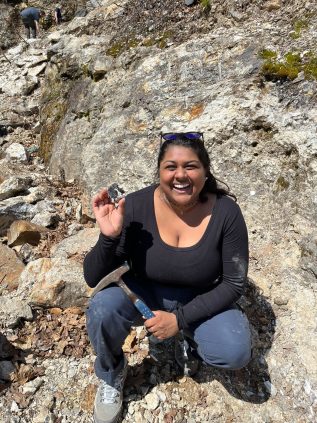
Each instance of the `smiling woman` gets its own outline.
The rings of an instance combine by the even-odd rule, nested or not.
[[[248,267],[248,238],[245,223],[239,207],[227,191],[219,187],[215,178],[210,171],[210,160],[200,132],[162,134],[163,142],[160,147],[157,167],[159,183],[130,194],[114,205],[107,190],[103,190],[93,199],[93,209],[101,232],[97,244],[85,258],[84,267],[85,279],[90,286],[96,286],[103,277],[127,260],[131,268],[123,277],[125,283],[154,310],[154,317],[145,320],[146,329],[157,338],[162,340],[173,337],[177,340],[181,334],[186,357],[193,357],[212,366],[230,369],[241,368],[247,364],[251,355],[250,331],[246,317],[235,304],[242,294]],[[87,330],[97,356],[95,366],[96,374],[101,380],[95,402],[95,422],[100,423],[116,422],[122,406],[122,391],[127,364],[122,351],[122,345],[139,313],[118,286],[110,286],[93,296],[87,311]],[[179,365],[185,365],[176,353],[175,358]]]
[[[160,185],[158,189],[161,198],[167,203],[175,206],[183,212],[188,211],[198,203],[199,199],[199,195],[205,183],[207,176],[206,171],[194,151],[189,148],[180,146],[173,146],[169,148],[160,164],[159,170],[160,178]]]

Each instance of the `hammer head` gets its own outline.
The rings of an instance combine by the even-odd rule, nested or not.
[[[125,263],[101,279],[95,288],[92,294],[92,297],[98,292],[102,289],[103,289],[112,283],[114,283],[118,282],[122,275],[128,271],[129,267],[127,263],[125,261]]]

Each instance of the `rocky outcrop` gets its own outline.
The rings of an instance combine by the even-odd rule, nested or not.
[[[272,52],[282,59],[289,60],[296,52],[304,63],[305,51],[314,52],[316,14],[308,19],[297,37],[295,22],[288,17],[296,11],[299,20],[305,19],[307,9],[297,2],[264,2],[260,20],[256,17],[261,7],[258,2],[249,2],[239,9],[222,10],[206,18],[200,16],[201,34],[190,33],[191,26],[186,27],[186,18],[182,15],[184,27],[181,32],[176,22],[177,34],[168,34],[161,45],[149,42],[148,25],[134,43],[126,44],[121,31],[112,23],[124,21],[124,12],[117,3],[107,1],[102,8],[79,21],[75,20],[49,49],[50,60],[47,73],[47,93],[52,82],[52,88],[62,99],[57,119],[49,112],[54,105],[43,98],[43,117],[54,119],[47,126],[43,120],[42,147],[53,174],[78,179],[89,197],[101,187],[117,181],[129,192],[153,182],[160,131],[200,130],[204,132],[205,143],[210,152],[215,175],[228,183],[237,195],[246,218],[250,234],[251,261],[250,275],[272,306],[272,319],[270,325],[277,325],[272,348],[259,346],[255,360],[263,360],[266,355],[271,377],[265,381],[267,390],[273,396],[285,394],[286,383],[294,388],[306,383],[311,387],[309,397],[317,382],[317,373],[313,323],[315,314],[316,274],[312,269],[317,255],[315,240],[316,200],[311,187],[317,185],[316,161],[317,147],[315,133],[317,120],[314,108],[316,100],[316,79],[298,68],[297,75],[273,73],[276,62],[265,59],[265,52]],[[285,420],[292,419],[275,400],[269,411],[277,422],[282,412]],[[303,394],[292,401],[298,405],[311,400]],[[102,15],[108,32],[100,30],[97,13]],[[298,363],[290,376],[289,362]],[[272,74],[266,72],[272,63]],[[164,16],[155,25],[163,24]],[[82,207],[89,213],[87,203]],[[153,30],[153,39],[159,35]],[[131,26],[138,25],[131,19]]]
[[[82,278],[81,261],[99,235],[91,220],[90,198],[101,187],[117,181],[128,193],[154,181],[160,131],[203,130],[215,175],[228,183],[237,196],[248,225],[250,240],[250,280],[241,304],[250,319],[254,346],[254,357],[247,369],[229,373],[203,367],[195,380],[180,377],[175,370],[173,357],[166,346],[162,363],[148,363],[145,333],[132,333],[126,348],[130,365],[124,417],[124,422],[171,421],[238,421],[311,422],[316,421],[317,379],[315,323],[316,315],[316,200],[313,189],[317,185],[316,102],[316,6],[313,2],[277,1],[202,2],[189,9],[181,2],[103,0],[98,4],[85,6],[85,12],[42,39],[9,49],[0,59],[0,149],[0,228],[4,250],[27,264],[21,276],[17,275],[10,290],[5,278],[1,288],[0,315],[7,339],[23,351],[33,351],[26,359],[33,369],[25,378],[17,351],[0,356],[2,385],[12,383],[0,403],[7,412],[6,419],[32,420],[34,413],[29,405],[33,399],[37,413],[34,421],[69,418],[77,422],[89,422],[96,382],[92,374],[93,354],[83,339],[84,323],[77,317],[86,304],[89,294]],[[36,247],[27,242],[11,249],[7,230],[19,218],[47,227]],[[19,374],[10,365],[11,360],[19,367]],[[16,387],[15,376],[25,388]],[[50,177],[47,173],[42,158],[49,167]],[[69,310],[77,305],[80,311]],[[46,372],[37,367],[40,362]]]

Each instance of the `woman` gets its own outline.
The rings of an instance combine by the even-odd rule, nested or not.
[[[156,316],[144,322],[149,332],[159,339],[172,337],[182,330],[194,340],[198,356],[209,365],[230,369],[245,367],[250,358],[250,334],[247,319],[234,304],[242,294],[248,267],[248,242],[246,226],[239,207],[226,191],[218,187],[216,180],[210,171],[210,160],[203,143],[202,132],[188,133],[164,134],[158,157],[159,184],[153,185],[129,195],[115,206],[111,202],[106,189],[102,190],[93,200],[93,208],[101,233],[97,244],[85,258],[84,266],[85,278],[89,286],[94,287],[100,279],[128,259],[130,270],[123,278],[130,288],[145,301],[153,311]],[[111,286],[98,293],[92,300],[87,311],[87,323],[88,333],[97,355],[95,370],[101,381],[95,400],[95,422],[100,423],[116,422],[122,406],[122,390],[127,367],[121,347],[138,313],[126,295],[116,286]]]

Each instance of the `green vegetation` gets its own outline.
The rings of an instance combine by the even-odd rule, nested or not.
[[[115,58],[122,54],[124,50],[128,49],[128,46],[123,42],[117,42],[113,44],[107,49],[106,54]]]
[[[276,190],[279,191],[283,191],[289,188],[290,184],[288,180],[282,176],[279,176],[277,180],[276,181]]]
[[[82,72],[85,77],[91,77],[91,73],[89,69],[89,64],[85,63],[87,64],[83,64],[81,68]]]
[[[264,50],[259,51],[259,55],[264,61],[264,62],[261,68],[261,73],[267,80],[276,81],[281,81],[292,80],[296,78],[300,72],[304,72],[304,77],[307,79],[317,79],[317,57],[312,52],[308,52],[302,55],[298,52],[289,52],[279,59],[277,52],[270,50]]]
[[[303,29],[307,29],[309,25],[308,19],[302,19],[300,20],[294,21],[293,26],[294,29],[293,30],[291,34],[291,37],[294,39],[298,39],[301,35],[301,33]]]
[[[211,0],[200,0],[200,3],[202,7],[205,11],[209,11],[211,7]]]
[[[156,36],[145,38],[142,42],[139,37],[132,38],[125,40],[115,42],[110,46],[106,52],[106,54],[115,58],[121,55],[123,52],[128,50],[128,49],[137,47],[138,45],[142,45],[148,47],[156,45],[158,48],[163,49],[167,47],[168,41],[172,36],[172,31],[166,31]]]
[[[164,31],[160,36],[155,39],[156,42],[154,43],[156,44],[158,48],[163,49],[167,47],[168,40],[172,37],[172,32],[170,31]]]
[[[277,54],[276,52],[271,50],[264,49],[259,52],[259,57],[261,57],[263,59],[269,60],[273,59],[272,60],[277,58]]]

